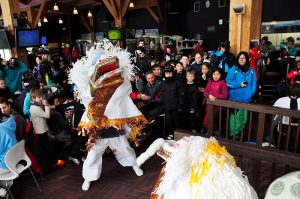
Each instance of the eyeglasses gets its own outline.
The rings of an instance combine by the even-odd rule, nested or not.
[[[245,60],[247,58],[244,58],[240,57],[239,60]]]

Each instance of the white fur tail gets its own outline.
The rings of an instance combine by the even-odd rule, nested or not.
[[[148,149],[137,158],[137,164],[139,167],[147,160],[155,154],[164,143],[166,141],[162,138],[159,138],[155,140],[148,148]]]

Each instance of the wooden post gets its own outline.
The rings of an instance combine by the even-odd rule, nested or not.
[[[259,146],[262,146],[263,139],[264,137],[264,133],[265,119],[265,115],[266,117],[265,113],[259,113],[258,126],[259,126],[257,134],[257,139],[256,143],[257,142],[256,144]]]
[[[15,32],[13,24],[14,14],[15,13],[20,13],[20,9],[18,4],[18,0],[16,3],[16,0],[10,1],[12,0],[0,0],[0,4],[1,6],[4,23],[4,26],[7,27],[8,30],[11,37],[14,38]],[[27,56],[27,52],[25,48],[17,49],[17,47],[12,47],[11,52],[12,57],[16,57],[17,58],[26,64],[28,64]]]
[[[14,38],[14,25],[13,27],[14,12],[13,7],[14,9],[14,1],[6,0],[0,0],[0,4],[1,6],[4,23],[4,26],[7,27],[7,31],[8,30],[11,37]],[[11,49],[12,58],[13,57],[18,57],[17,53],[17,49],[15,47]]]
[[[244,51],[248,52],[250,47],[250,39],[260,39],[261,22],[262,10],[262,0],[230,0],[230,8],[229,31],[229,38],[231,45],[231,50],[236,56],[240,51]],[[239,5],[244,3],[245,7],[245,13],[241,16],[235,13],[233,9],[236,5]],[[239,24],[241,28],[241,33],[238,32]],[[240,41],[240,50],[238,47]]]
[[[213,136],[213,126],[214,122],[217,122],[212,119],[214,119],[214,115],[213,111],[214,105],[213,105],[209,103],[208,104],[208,118],[211,118],[208,121],[208,126],[207,130],[206,135],[211,136]],[[208,98],[207,101],[210,101]]]

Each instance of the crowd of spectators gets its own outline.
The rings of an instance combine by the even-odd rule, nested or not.
[[[265,68],[269,63],[268,59],[270,54],[274,50],[267,38],[263,38],[260,45],[252,48],[249,56],[248,52],[241,52],[235,57],[230,51],[230,41],[221,42],[218,49],[209,53],[204,51],[203,47],[199,48],[191,55],[185,54],[178,56],[177,51],[170,42],[163,51],[159,46],[152,56],[148,55],[146,51],[144,41],[140,40],[134,55],[134,61],[137,69],[135,75],[132,79],[132,92],[131,97],[136,103],[142,112],[149,120],[150,131],[155,122],[156,116],[165,115],[165,134],[159,136],[172,137],[176,128],[180,128],[200,133],[206,133],[209,120],[214,118],[208,118],[207,100],[225,99],[248,103],[252,102],[256,92],[264,75]],[[22,139],[26,139],[26,150],[32,160],[34,170],[42,175],[46,174],[56,167],[63,165],[65,161],[59,160],[62,150],[74,164],[79,165],[85,159],[82,151],[85,147],[86,137],[77,136],[76,128],[84,111],[83,105],[73,97],[76,93],[68,81],[68,74],[73,62],[81,56],[75,47],[72,51],[67,46],[61,56],[56,58],[50,56],[47,51],[41,51],[34,54],[35,63],[28,66],[16,58],[5,60],[1,59],[0,74],[0,107],[1,111],[0,136],[0,174],[8,172],[4,162],[5,155],[12,146]],[[300,82],[300,62],[292,62],[295,66],[285,76],[293,87],[289,98],[292,108],[300,110],[300,102],[295,102],[300,96],[299,92]],[[238,136],[247,120],[247,110],[237,110],[236,117],[230,116],[230,135]],[[283,48],[281,53],[287,52],[294,55],[292,38]],[[218,117],[219,107],[214,107],[214,117]],[[217,131],[218,124],[214,124],[214,131]]]

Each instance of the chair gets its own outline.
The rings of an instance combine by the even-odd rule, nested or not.
[[[0,175],[0,180],[7,181],[7,182],[12,181],[17,178],[19,177],[19,176],[24,170],[29,169],[39,191],[41,191],[41,190],[30,167],[31,165],[31,161],[25,151],[25,140],[22,140],[19,142],[10,149],[7,153],[4,160],[6,165],[10,171],[10,172]],[[9,188],[11,186],[6,186],[8,187],[8,191],[11,197],[13,198]],[[27,164],[20,163],[21,161],[26,163]]]

